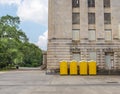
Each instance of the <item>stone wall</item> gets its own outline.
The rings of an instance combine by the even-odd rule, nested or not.
[[[89,51],[95,51],[97,54],[97,63],[99,68],[104,69],[106,68],[105,55],[106,52],[113,52],[114,54],[114,69],[120,69],[120,28],[119,30],[120,22],[120,11],[119,13],[120,7],[120,0],[111,0],[111,7],[107,9],[108,8],[104,8],[103,1],[104,0],[95,0],[95,8],[88,8],[87,4],[87,0],[80,0],[80,7],[78,8],[72,8],[72,0],[49,0],[49,22],[48,29],[49,27],[48,38],[48,42],[47,61],[47,68],[50,69],[58,69],[59,67],[59,61],[63,60],[67,60],[68,61],[72,60],[72,56],[75,51],[80,53],[80,56],[81,60],[89,60]],[[94,25],[88,25],[88,13],[90,12],[94,12],[96,15],[96,24]],[[72,40],[72,29],[80,29],[80,41],[75,42],[75,41]],[[75,13],[80,13],[80,24],[74,25],[72,23],[72,15],[73,11]],[[96,31],[96,40],[94,41],[90,41],[89,39],[89,35],[88,30],[91,29],[95,29]],[[104,13],[111,13],[111,24],[109,25],[105,25],[104,22]],[[106,41],[105,38],[105,29],[111,29],[112,31],[112,40],[110,41]]]

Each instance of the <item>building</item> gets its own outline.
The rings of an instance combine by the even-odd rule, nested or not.
[[[120,0],[49,0],[49,23],[48,28],[49,26],[48,41],[47,64],[47,68],[50,69],[59,69],[59,61],[64,60],[70,61],[71,60],[78,60],[76,61],[85,60],[93,60],[97,61],[98,69],[103,70],[116,70],[120,69]]]

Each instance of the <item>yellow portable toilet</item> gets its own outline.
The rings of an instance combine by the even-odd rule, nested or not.
[[[67,61],[61,61],[60,64],[60,75],[68,75],[68,65]]]
[[[87,61],[80,61],[79,64],[79,74],[82,75],[87,75],[88,73],[88,65]]]
[[[70,75],[77,75],[78,73],[78,67],[77,69],[78,66],[77,61],[74,60],[70,62]]]
[[[97,66],[96,61],[91,60],[90,62],[89,60],[89,75],[96,75],[97,73]]]

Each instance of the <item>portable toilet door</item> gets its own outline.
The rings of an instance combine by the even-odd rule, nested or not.
[[[91,60],[90,62],[89,60],[89,75],[96,75],[97,73],[97,66],[96,61]]]
[[[67,61],[61,61],[60,64],[60,75],[68,75],[68,66]]]
[[[70,75],[77,75],[78,73],[78,67],[77,69],[78,66],[77,61],[74,60],[70,62]]]
[[[88,65],[87,61],[80,61],[79,64],[79,74],[82,75],[88,75]]]

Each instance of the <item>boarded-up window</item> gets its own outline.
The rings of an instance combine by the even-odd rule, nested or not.
[[[112,30],[105,30],[105,39],[108,41],[112,40]]]
[[[104,24],[111,24],[111,14],[109,13],[104,13]]]
[[[79,7],[80,3],[79,5],[79,0],[72,0],[72,7],[74,8]]]
[[[92,60],[96,61],[96,52],[90,52],[89,55],[89,59]]]
[[[80,30],[72,30],[73,32],[73,40],[78,41],[76,40],[80,40]]]
[[[80,14],[78,13],[73,13],[72,16],[72,23],[75,24],[80,24]]]
[[[88,0],[88,7],[95,7],[95,0]]]
[[[104,0],[104,6],[105,8],[109,8],[110,6],[110,0]]]
[[[88,16],[88,24],[95,24],[95,13],[89,13]]]
[[[89,40],[94,41],[92,40],[96,40],[96,31],[94,30],[89,30]]]
[[[80,53],[73,53],[72,59],[78,61],[80,61],[81,60],[80,55]]]

